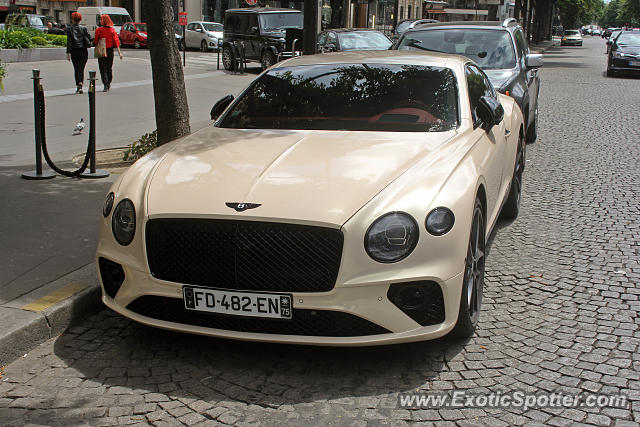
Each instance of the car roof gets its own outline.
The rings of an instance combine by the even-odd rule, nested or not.
[[[436,28],[441,29],[463,29],[472,27],[475,29],[480,29],[507,30],[511,28],[519,28],[519,25],[509,25],[505,26],[503,21],[454,21],[450,22],[426,23],[416,26],[408,31],[413,31]]]
[[[379,32],[381,31],[371,28],[335,28],[331,29],[327,29],[322,31],[323,32],[336,32],[340,33],[349,32]]]
[[[357,63],[359,64],[366,63],[413,65],[434,66],[452,68],[457,65],[460,66],[471,61],[465,56],[433,52],[386,50],[380,51],[356,51],[338,52],[326,54],[306,55],[295,57],[286,61],[285,66],[298,66],[322,64],[346,64]]]
[[[230,9],[226,10],[225,14],[230,13],[275,13],[280,12],[297,13],[301,13],[301,11],[295,9],[279,8],[243,8],[239,9]]]
[[[191,23],[208,24],[213,24],[224,25],[221,23],[210,21],[193,21],[188,23],[192,24]]]

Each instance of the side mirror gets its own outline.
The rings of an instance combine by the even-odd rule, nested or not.
[[[483,96],[480,99],[476,110],[479,117],[482,121],[482,128],[488,133],[494,125],[496,125],[502,121],[504,116],[504,110],[499,101],[491,97]]]
[[[210,114],[211,120],[216,120],[229,105],[233,101],[234,97],[233,95],[226,95],[214,104],[211,110]]]
[[[538,68],[542,66],[543,64],[543,55],[541,54],[527,54],[525,58],[525,63],[528,69],[529,68]]]
[[[259,30],[260,29],[256,26],[253,26],[251,30],[253,34],[258,34]]]

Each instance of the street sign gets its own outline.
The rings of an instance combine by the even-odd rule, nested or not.
[[[257,0],[245,0],[245,1],[248,5],[253,6],[257,4]]]
[[[178,16],[179,25],[184,26],[188,25],[187,24],[187,16],[188,16],[187,12],[180,12],[179,11]]]

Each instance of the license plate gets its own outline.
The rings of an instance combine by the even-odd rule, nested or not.
[[[201,288],[186,286],[183,289],[184,302],[186,309],[190,310],[210,312],[230,315],[284,319],[292,319],[292,299],[291,295],[281,294],[250,292],[240,292],[217,289]]]
[[[629,64],[631,66],[640,66],[640,61],[630,61]]]

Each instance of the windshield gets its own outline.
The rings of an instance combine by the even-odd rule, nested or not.
[[[401,34],[406,31],[413,21],[403,21],[397,25],[395,32],[398,34]]]
[[[204,23],[202,24],[206,31],[215,32],[222,32],[223,30],[223,25],[218,23]]]
[[[580,33],[576,30],[567,30],[566,32],[565,30],[565,35],[577,35]]]
[[[129,15],[115,14],[109,14],[109,16],[113,22],[114,26],[121,26],[126,23],[132,21],[132,19]]]
[[[382,33],[371,31],[359,31],[361,32],[338,33],[340,44],[342,50],[386,50],[391,46],[392,42]]]
[[[453,129],[457,124],[457,89],[453,72],[447,68],[408,65],[354,64],[334,64],[276,68],[267,72],[252,84],[221,122],[222,128],[295,129],[414,132],[443,131]]]
[[[303,29],[303,13],[288,13],[270,13],[260,14],[259,16],[261,28],[268,31],[269,30],[285,28],[296,28]]]
[[[137,31],[142,32],[147,32],[147,28],[146,24],[136,24]]]
[[[44,24],[42,18],[37,16],[28,16],[28,19],[30,26],[34,26],[35,27],[40,26],[44,26]]]
[[[399,50],[424,50],[465,55],[476,62],[482,69],[510,69],[516,66],[514,47],[510,35],[507,31],[463,29],[442,29],[444,30],[413,31],[405,33],[397,48]]]
[[[616,44],[622,46],[640,46],[640,33],[622,33],[618,38],[616,41]]]

